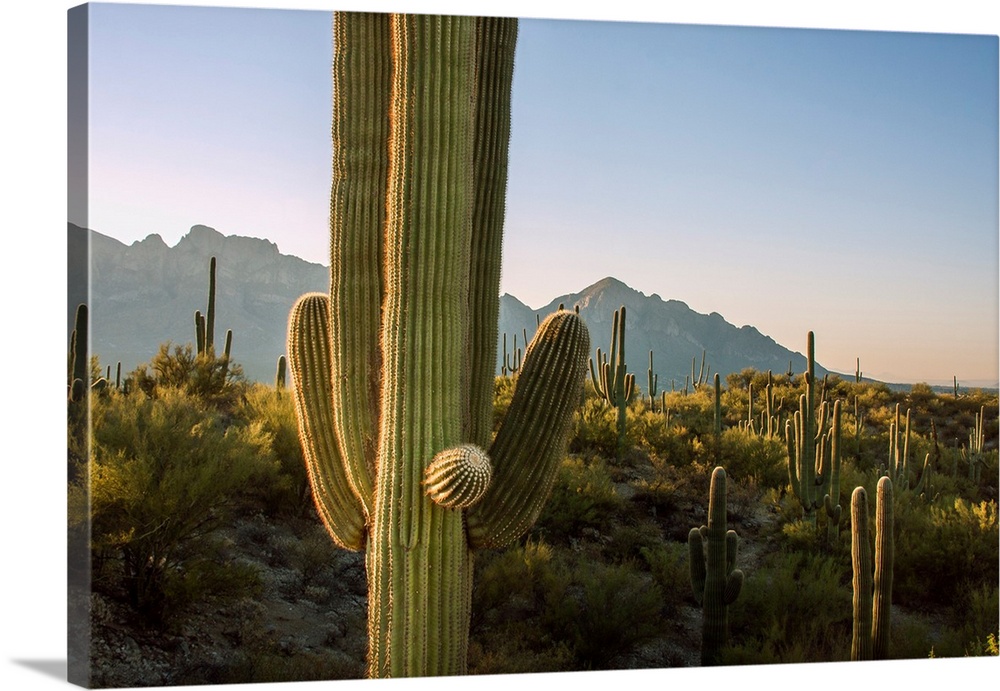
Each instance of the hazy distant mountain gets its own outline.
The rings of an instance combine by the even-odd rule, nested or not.
[[[90,230],[91,328],[93,349],[104,366],[121,361],[125,372],[152,358],[161,342],[185,343],[194,342],[194,311],[206,311],[210,257],[217,257],[216,339],[221,344],[228,328],[234,331],[232,354],[250,379],[272,382],[277,358],[284,353],[287,318],[293,302],[305,292],[328,291],[328,267],[280,253],[276,245],[263,239],[224,235],[206,226],[196,225],[172,248],[155,234],[129,245]],[[699,369],[703,350],[712,373],[728,374],[748,367],[785,373],[790,363],[795,373],[805,370],[805,356],[788,349],[749,326],[735,327],[716,313],[704,316],[676,300],[663,300],[657,295],[646,296],[616,279],[607,278],[577,293],[557,297],[546,307],[534,311],[510,295],[501,296],[499,334],[508,334],[508,349],[512,349],[514,335],[523,350],[525,332],[530,339],[536,327],[536,314],[542,318],[563,302],[571,310],[576,304],[591,333],[592,349],[609,349],[613,311],[624,304],[627,310],[626,362],[645,390],[649,351],[654,350],[654,370],[659,374],[659,389],[682,388],[695,358]],[[88,231],[69,224],[70,254],[81,255]],[[70,330],[79,293],[68,298],[68,322]],[[827,370],[817,366],[820,377]]]
[[[593,354],[599,346],[605,354],[609,351],[614,311],[623,305],[626,309],[626,363],[629,371],[635,373],[638,387],[646,391],[649,350],[653,350],[653,370],[658,376],[658,390],[670,390],[672,381],[675,388],[683,390],[686,376],[691,377],[693,358],[700,374],[702,356],[704,351],[707,371],[723,376],[750,367],[762,371],[787,372],[790,363],[794,372],[800,373],[807,367],[804,354],[789,350],[751,326],[735,327],[717,313],[706,315],[693,311],[685,303],[675,300],[664,300],[657,295],[646,296],[614,278],[608,277],[577,293],[560,296],[541,309],[532,310],[512,296],[502,295],[499,324],[502,344],[502,333],[507,333],[508,350],[512,349],[513,335],[518,334],[518,347],[523,344],[525,332],[530,340],[536,327],[536,315],[542,319],[563,304],[569,310],[579,305],[581,317],[589,327]],[[822,377],[827,371],[817,363],[816,374]]]
[[[172,248],[156,233],[129,245],[90,230],[91,328],[92,349],[106,367],[121,361],[124,372],[150,360],[162,342],[170,341],[179,345],[195,341],[194,311],[207,311],[210,257],[217,257],[216,320],[216,340],[220,351],[228,328],[233,330],[232,356],[250,379],[273,382],[277,358],[284,353],[288,314],[294,301],[305,292],[328,291],[328,268],[280,253],[274,243],[249,237],[225,236],[209,227],[196,225]],[[80,251],[80,236],[89,232],[71,224],[69,228],[71,251]],[[69,317],[71,325],[76,303],[70,298]]]

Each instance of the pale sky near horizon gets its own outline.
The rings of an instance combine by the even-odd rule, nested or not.
[[[996,383],[998,376],[998,46],[996,36],[529,19],[520,23],[513,93],[511,159],[502,290],[536,308],[611,274],[644,293],[684,301],[699,313],[717,312],[736,325],[750,324],[792,350],[804,351],[806,331],[816,331],[818,361],[835,370],[853,372],[857,356],[866,375],[891,381]],[[329,179],[330,13],[318,11],[95,4],[90,9],[90,199],[87,226],[128,243],[156,232],[171,246],[194,224],[207,224],[226,234],[269,238],[285,253],[326,264]]]

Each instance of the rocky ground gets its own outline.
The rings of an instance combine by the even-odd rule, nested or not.
[[[180,622],[164,631],[144,627],[128,607],[115,598],[96,592],[92,597],[93,645],[93,686],[130,687],[209,683],[224,683],[357,678],[364,675],[366,588],[363,555],[337,549],[314,517],[276,523],[262,515],[243,518],[224,534],[221,547],[231,559],[254,566],[261,575],[263,588],[256,597],[224,602],[206,602],[177,618]],[[699,666],[701,609],[685,605],[674,619],[669,636],[651,640],[613,661],[614,669]],[[747,569],[759,560],[764,546],[752,538],[761,524],[775,519],[763,509],[735,526],[743,536],[739,561]]]
[[[259,515],[243,519],[226,533],[222,548],[242,562],[256,567],[261,576],[263,589],[256,597],[224,602],[206,602],[179,617],[180,623],[163,631],[143,627],[127,606],[104,594],[92,595],[93,647],[93,685],[104,687],[158,686],[184,684],[273,681],[295,679],[361,678],[366,644],[365,626],[366,592],[363,555],[336,549],[317,521],[301,520],[277,524]]]

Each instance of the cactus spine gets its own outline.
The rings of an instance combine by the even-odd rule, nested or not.
[[[613,314],[612,337],[609,354],[603,354],[598,347],[596,354],[596,368],[593,357],[589,362],[591,378],[598,395],[611,405],[617,408],[618,414],[617,429],[618,433],[617,450],[619,457],[625,448],[627,405],[634,389],[635,375],[627,372],[625,357],[625,330],[626,310],[624,304]]]
[[[542,323],[525,355],[507,416],[490,447],[499,301],[499,278],[516,19],[339,13],[334,14],[334,161],[331,200],[331,295],[310,294],[299,299],[290,317],[288,354],[299,421],[315,501],[332,538],[344,547],[365,551],[368,582],[369,677],[449,675],[465,673],[471,608],[473,549],[507,545],[533,524],[551,487],[567,441],[573,408],[581,397],[589,340],[584,324],[573,312],[556,312]]]
[[[738,545],[738,536],[735,531],[727,529],[726,503],[727,483],[725,469],[716,466],[711,477],[708,517],[708,525],[691,529],[688,536],[690,573],[695,599],[703,607],[702,665],[716,664],[721,650],[728,642],[728,605],[733,603],[740,593],[744,578],[743,572],[735,567]]]
[[[853,631],[851,660],[887,659],[889,654],[890,634],[890,616],[894,552],[893,529],[893,490],[891,480],[883,475],[877,483],[874,565],[874,576],[872,569],[872,554],[869,531],[867,494],[863,487],[854,488],[851,505],[853,589]]]

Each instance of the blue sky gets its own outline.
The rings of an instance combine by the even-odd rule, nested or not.
[[[751,324],[793,350],[803,350],[807,330],[817,334],[817,358],[829,368],[853,371],[856,356],[867,374],[894,381],[996,381],[998,355],[997,40],[995,36],[572,20],[525,19],[521,23],[515,72],[510,177],[502,289],[534,307],[612,274],[647,294],[682,300],[701,313],[718,312],[735,325]],[[329,177],[330,17],[323,11],[99,5],[92,6],[89,227],[127,242],[158,232],[171,246],[197,222],[223,233],[271,238],[283,252],[326,264]]]

